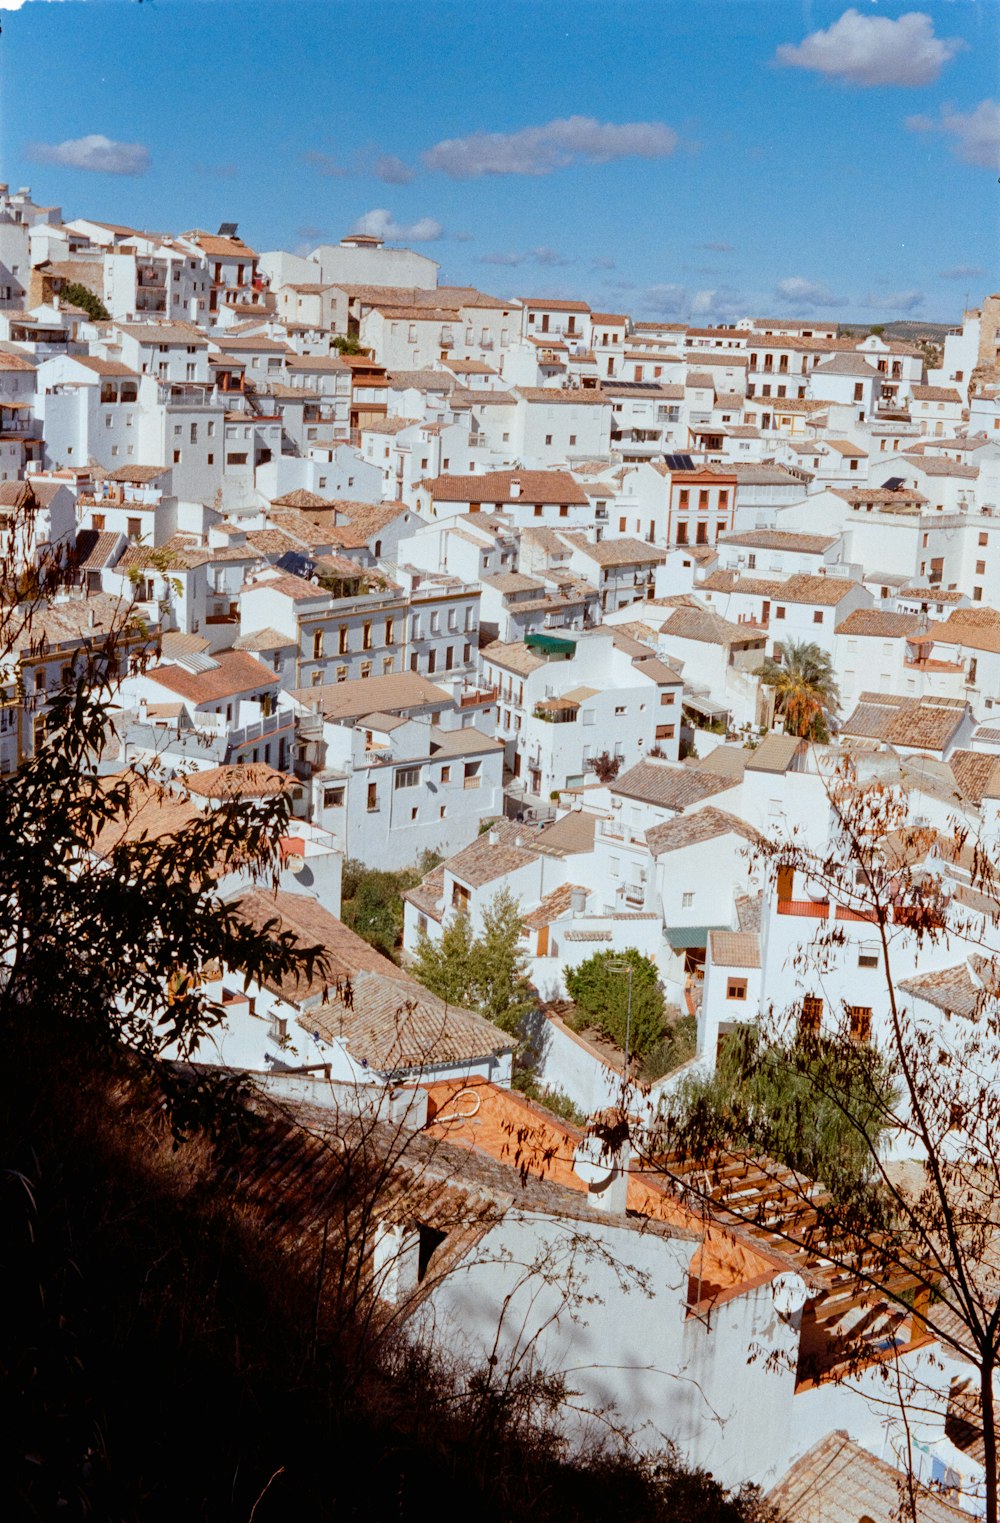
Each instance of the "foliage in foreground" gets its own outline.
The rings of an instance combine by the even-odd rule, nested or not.
[[[788,1041],[767,1037],[756,1024],[738,1024],[723,1042],[716,1070],[712,1076],[692,1076],[681,1083],[671,1099],[666,1121],[671,1143],[700,1158],[716,1147],[765,1155],[825,1184],[837,1201],[861,1199],[871,1179],[874,1158],[865,1137],[876,1141],[885,1128],[895,1092],[888,1064],[874,1049],[808,1035]]]
[[[291,1258],[260,1232],[260,1221],[213,1170],[206,1140],[194,1135],[172,1152],[169,1130],[157,1125],[155,1099],[123,1054],[39,1005],[21,1029],[3,1031],[0,1072],[0,1269],[16,1312],[0,1328],[0,1398],[9,1415],[0,1442],[8,1517],[116,1518],[125,1523],[167,1523],[179,1518],[245,1523],[292,1518],[396,1523],[427,1517],[429,1498],[460,1494],[464,1509],[487,1522],[577,1523],[609,1516],[638,1523],[771,1523],[755,1492],[730,1497],[704,1472],[690,1472],[669,1452],[652,1468],[608,1447],[571,1459],[545,1412],[560,1396],[557,1382],[537,1376],[504,1387],[485,1376],[468,1380],[424,1350],[397,1339],[378,1360],[359,1357],[358,1328],[317,1304],[315,1255]]]

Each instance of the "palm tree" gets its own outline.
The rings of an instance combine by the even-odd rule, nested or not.
[[[839,692],[829,654],[815,643],[789,641],[776,644],[774,657],[766,660],[756,673],[764,683],[775,689],[775,712],[783,718],[786,733],[821,742],[828,738],[828,719],[834,715],[839,705]]]

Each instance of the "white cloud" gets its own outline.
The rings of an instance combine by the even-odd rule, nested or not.
[[[408,184],[415,178],[415,171],[403,160],[394,154],[382,154],[376,160],[372,170],[373,175],[384,183],[389,184]]]
[[[946,107],[942,110],[942,128],[954,139],[953,148],[958,157],[969,163],[993,169],[1000,169],[1000,102],[986,98],[972,112],[960,113]]]
[[[80,170],[118,175],[143,175],[150,168],[150,153],[143,144],[117,142],[99,134],[90,134],[80,138],[56,144],[35,143],[28,146],[28,156],[37,163],[61,166]]]
[[[409,224],[400,224],[385,208],[377,208],[366,213],[356,221],[351,231],[392,241],[437,241],[445,236],[442,224],[432,217],[423,217]]]
[[[869,307],[884,312],[909,314],[914,312],[924,304],[924,292],[914,289],[895,292],[871,294],[868,299]]]
[[[939,279],[960,279],[981,277],[987,273],[984,267],[966,264],[957,265],[939,272]]]
[[[920,114],[907,117],[904,125],[911,131],[923,133],[941,132],[951,138],[953,151],[957,157],[968,163],[990,169],[1000,169],[1000,102],[992,99],[984,99],[971,111],[961,112],[948,105],[942,107],[939,119]]]
[[[302,154],[303,161],[313,167],[324,177],[335,178],[345,178],[349,172],[330,156],[322,152],[311,150]]]
[[[888,86],[914,87],[927,85],[936,80],[944,64],[966,45],[960,38],[936,38],[932,17],[922,12],[908,12],[895,20],[882,16],[863,15],[852,7],[827,29],[813,32],[798,45],[784,44],[778,47],[775,58],[780,65],[805,69],[861,87]]]
[[[549,267],[559,267],[574,264],[575,260],[562,254],[548,246],[540,246],[530,250],[515,252],[499,252],[486,254],[479,256],[477,262],[484,264],[511,267],[532,264]]]
[[[805,307],[836,306],[848,305],[846,298],[833,295],[825,284],[800,277],[788,277],[778,282],[775,288],[776,296],[784,301],[797,303]]]
[[[468,136],[441,141],[422,154],[424,166],[461,180],[488,175],[542,175],[576,162],[607,163],[630,157],[653,159],[671,156],[680,141],[673,129],[661,122],[603,123],[592,117],[573,116],[507,133],[474,132]]]

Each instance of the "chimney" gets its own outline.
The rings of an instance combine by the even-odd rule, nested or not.
[[[571,894],[571,910],[574,916],[583,914],[585,910],[587,896],[585,891],[580,889],[574,889]]]
[[[490,829],[488,837],[489,844],[494,847],[499,845],[500,841],[500,834],[498,829],[494,827]]]
[[[510,500],[515,500],[520,498],[522,490],[521,481],[517,478],[512,478],[510,482],[509,491]]]
[[[575,1151],[573,1165],[574,1172],[587,1184],[587,1200],[591,1208],[611,1214],[624,1214],[627,1204],[628,1173],[631,1150],[626,1139],[615,1149],[598,1137],[591,1135],[586,1137]]]

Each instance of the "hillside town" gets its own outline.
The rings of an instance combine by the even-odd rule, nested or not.
[[[310,976],[266,981],[234,964],[204,974],[226,1016],[185,1059],[252,1077],[262,1098],[335,1133],[349,1117],[407,1140],[387,1166],[399,1184],[372,1217],[369,1267],[378,1299],[453,1354],[514,1357],[526,1337],[546,1368],[572,1372],[565,1427],[572,1439],[601,1413],[642,1453],[667,1441],[729,1488],[753,1482],[787,1520],[890,1520],[904,1484],[921,1488],[916,1518],[936,1523],[986,1515],[989,1431],[977,1374],[916,1271],[845,1270],[845,1247],[809,1234],[828,1181],[734,1151],[705,1183],[681,1189],[650,1140],[686,1084],[718,1082],[738,1030],[846,1033],[860,1052],[892,1052],[901,1000],[944,1063],[971,1024],[992,1030],[1000,1013],[1000,891],[985,871],[1000,846],[1000,294],[986,294],[937,337],[748,313],[710,328],[593,307],[524,278],[502,293],[440,283],[436,260],[367,232],[297,253],[253,248],[236,223],[164,233],[102,222],[0,185],[0,546],[31,613],[3,651],[0,778],[28,768],[49,743],[53,708],[91,654],[115,638],[108,731],[89,761],[98,788],[136,779],[130,839],[164,842],[231,798],[288,801],[275,883],[231,861],[216,889],[250,924],[324,953]],[[496,970],[504,934],[522,1004],[517,1011],[422,981],[464,938]],[[387,874],[397,883],[397,933],[377,937],[349,904]],[[584,1000],[599,966],[628,1003],[623,1040]],[[925,1156],[905,1125],[883,1135],[881,1167],[912,1171]],[[907,1412],[889,1398],[887,1369],[922,1392]],[[934,904],[930,923],[905,898],[916,883]]]

